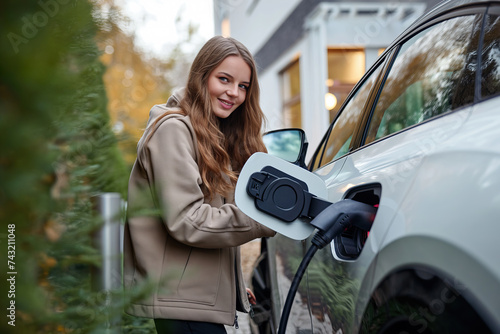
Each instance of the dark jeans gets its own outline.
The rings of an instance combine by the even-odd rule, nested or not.
[[[180,320],[158,319],[154,319],[157,333],[160,334],[225,334],[227,333],[225,329],[224,325],[220,324],[205,322],[186,321]]]

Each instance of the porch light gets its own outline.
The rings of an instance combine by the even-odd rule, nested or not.
[[[337,104],[337,99],[335,95],[331,93],[326,93],[325,96],[325,107],[329,110],[330,110],[334,109]]]

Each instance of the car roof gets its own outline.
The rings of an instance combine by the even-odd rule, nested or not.
[[[446,0],[442,1],[428,11],[416,20],[395,39],[386,49],[388,51],[396,44],[397,44],[409,33],[426,22],[427,22],[445,13],[456,9],[463,8],[473,5],[500,4],[499,0],[495,1],[491,0]]]

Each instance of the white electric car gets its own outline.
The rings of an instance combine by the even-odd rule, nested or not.
[[[321,179],[326,188],[326,200],[333,203],[350,199],[368,204],[378,211],[369,229],[349,227],[314,255],[298,288],[287,325],[288,333],[500,333],[500,176],[500,1],[449,1],[439,5],[419,19],[390,45],[352,91],[306,166],[307,171]],[[261,254],[252,276],[252,287],[258,298],[251,326],[255,333],[276,333],[287,294],[295,273],[311,242],[311,237],[296,241],[279,233],[275,237],[262,239]],[[303,155],[305,139],[301,131],[291,129],[272,132],[265,136],[270,154],[287,155],[290,162]]]

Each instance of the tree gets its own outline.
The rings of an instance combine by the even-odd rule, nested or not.
[[[0,218],[5,229],[1,234],[0,245],[3,254],[10,250],[11,257],[2,259],[0,278],[3,291],[12,291],[2,303],[10,317],[0,325],[1,333],[18,333],[97,332],[104,328],[112,308],[107,307],[103,313],[102,294],[90,290],[90,266],[99,264],[99,253],[92,247],[91,232],[98,228],[100,221],[94,214],[90,198],[96,194],[112,191],[125,195],[127,171],[119,152],[106,109],[107,99],[102,78],[105,68],[99,60],[100,52],[95,41],[97,27],[92,16],[93,5],[85,1],[14,1],[8,0],[0,4],[0,29],[3,33],[0,44]]]
[[[128,33],[123,27],[130,24],[130,19],[123,15],[120,7],[116,5],[114,0],[102,0],[98,2],[99,10],[98,15],[102,24],[97,38],[99,46],[104,52],[100,59],[107,67],[104,79],[109,102],[108,107],[114,130],[119,137],[120,147],[128,164],[132,164],[136,156],[136,145],[144,130],[150,109],[153,105],[165,103],[174,88],[179,87],[185,84],[191,62],[194,58],[194,53],[185,50],[184,45],[191,43],[197,29],[191,23],[184,27],[181,18],[177,18],[176,22],[183,33],[183,39],[160,58],[136,47],[136,36],[132,33]]]
[[[0,217],[4,230],[0,232],[0,247],[6,256],[0,262],[0,286],[4,294],[1,300],[8,319],[0,324],[0,333],[101,333],[110,328],[110,320],[121,315],[128,301],[139,296],[127,295],[120,299],[110,299],[110,294],[92,290],[91,269],[100,264],[101,258],[92,241],[92,234],[101,227],[102,222],[95,212],[92,202],[93,197],[104,192],[118,192],[125,199],[131,153],[125,161],[119,148],[125,138],[132,138],[122,147],[134,146],[145,122],[144,115],[155,102],[164,102],[173,86],[165,75],[166,71],[177,66],[176,59],[182,58],[185,66],[189,58],[178,49],[169,60],[148,59],[133,47],[133,38],[116,29],[116,17],[101,15],[102,3],[72,0],[5,0],[0,5],[0,96]],[[151,322],[124,317],[124,333],[149,333],[152,327]],[[141,114],[139,122],[125,123],[122,132],[116,127],[119,121],[133,119],[136,112]],[[130,85],[115,85],[124,80],[130,80]],[[122,105],[129,106],[129,113],[122,113]]]

